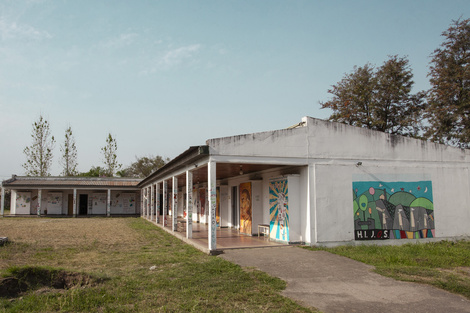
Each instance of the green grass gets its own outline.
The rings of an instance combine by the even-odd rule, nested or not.
[[[60,270],[86,275],[94,278],[100,283],[84,286],[75,286],[65,289],[38,288],[47,285],[48,279],[40,278],[47,283],[40,286],[33,278],[35,287],[16,297],[0,297],[0,312],[196,312],[263,312],[267,311],[280,312],[310,312],[312,311],[279,294],[286,286],[285,282],[256,270],[246,269],[214,256],[209,256],[182,242],[146,221],[139,218],[122,219],[122,227],[130,228],[137,240],[133,242],[111,243],[95,239],[86,244],[45,246],[41,243],[36,245],[13,241],[0,249],[0,260],[6,264],[22,263],[20,267],[11,265],[0,270],[1,277],[11,277],[22,272],[37,273],[43,277],[46,273],[56,273]],[[22,223],[21,219],[14,222]]]
[[[428,284],[456,293],[460,294],[470,299],[470,241],[465,241],[444,241],[432,243],[418,244],[407,244],[400,246],[380,246],[372,245],[350,246],[342,246],[334,248],[306,247],[306,249],[315,250],[323,250],[350,258],[376,267],[375,271],[379,274],[401,280]]]

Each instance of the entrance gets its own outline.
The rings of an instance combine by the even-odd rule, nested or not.
[[[233,186],[232,188],[231,203],[232,212],[231,217],[231,223],[233,228],[237,228],[239,227],[238,220],[239,222],[238,211],[238,190],[237,186]]]
[[[88,195],[86,194],[81,194],[79,197],[79,215],[87,215],[88,207]]]

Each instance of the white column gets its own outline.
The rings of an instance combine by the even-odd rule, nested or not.
[[[108,189],[107,194],[107,216],[109,217],[111,214],[111,189]]]
[[[155,209],[154,200],[154,186],[155,185],[151,184],[150,189],[151,194],[150,198],[151,203],[151,207],[150,220],[153,221],[154,209]]]
[[[172,185],[173,189],[172,194],[172,231],[177,231],[177,218],[178,202],[178,198],[177,200],[178,194],[178,178],[176,177],[172,177]]]
[[[160,222],[159,221],[159,214],[161,205],[160,200],[160,184],[158,182],[155,184],[156,194],[156,223]]]
[[[73,192],[73,217],[76,217],[77,213],[77,189],[74,189]]]
[[[192,221],[193,205],[192,196],[193,190],[192,192],[193,186],[193,173],[189,171],[186,171],[186,207],[187,214],[186,215],[186,238],[192,238]]]
[[[208,200],[209,216],[208,239],[208,247],[210,251],[216,251],[216,197],[217,199],[216,190],[216,162],[210,161],[208,164]]]
[[[140,191],[140,214],[142,218],[144,214],[143,212],[144,198],[144,191],[142,188]]]
[[[42,189],[38,189],[38,197],[37,202],[38,200],[37,209],[37,215],[40,216],[41,216],[41,210],[42,194]]]
[[[4,216],[4,212],[5,198],[5,190],[2,186],[1,189],[1,199],[0,216],[2,217]]]
[[[166,223],[167,207],[167,182],[165,179],[163,182],[163,192],[162,190],[163,198],[163,225],[164,227]]]
[[[147,187],[147,219],[150,219],[151,211],[150,213],[151,203],[150,201],[151,201],[150,187]]]

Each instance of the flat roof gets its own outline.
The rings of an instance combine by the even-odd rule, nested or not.
[[[39,187],[44,188],[48,187],[63,188],[88,187],[97,188],[95,187],[110,188],[122,188],[129,189],[127,188],[139,189],[137,186],[142,179],[140,178],[113,178],[105,177],[101,178],[91,177],[40,177],[18,176],[14,175],[11,179],[3,181],[2,186],[6,188],[15,188],[19,187],[28,188],[37,188]]]

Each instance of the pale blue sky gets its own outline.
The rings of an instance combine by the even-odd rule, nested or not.
[[[329,100],[328,89],[356,66],[361,66],[368,62],[379,65],[390,55],[408,56],[414,75],[415,91],[428,89],[429,55],[444,41],[440,34],[457,18],[470,18],[470,1],[274,1],[141,1],[0,0],[0,176],[3,180],[14,174],[23,175],[24,148],[31,144],[31,125],[41,114],[48,119],[57,140],[52,175],[58,175],[61,170],[58,162],[65,129],[71,125],[77,142],[79,170],[83,172],[103,164],[100,147],[104,146],[107,134],[111,132],[118,142],[118,160],[126,166],[135,160],[135,156],[158,155],[173,158],[191,146],[204,144],[206,139],[283,128],[298,123],[304,115],[326,119],[331,112],[320,109],[319,101]]]

